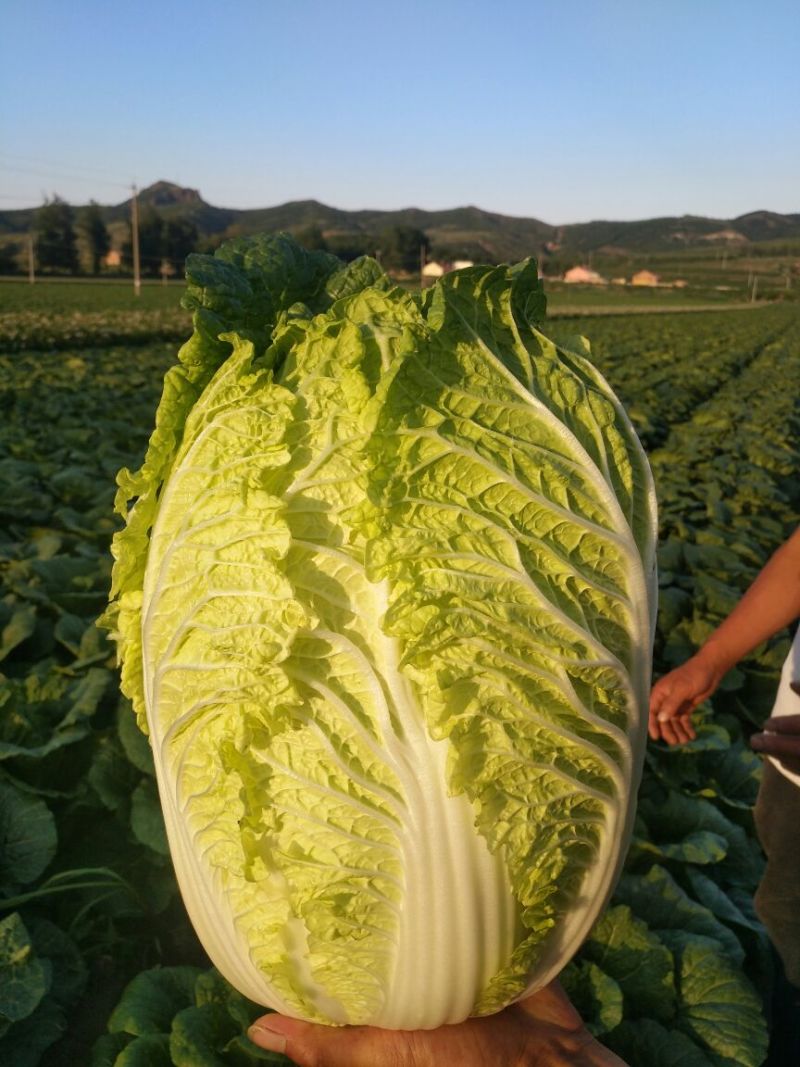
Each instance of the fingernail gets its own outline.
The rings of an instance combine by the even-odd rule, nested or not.
[[[286,1050],[287,1040],[284,1035],[269,1029],[263,1025],[255,1024],[248,1029],[248,1037],[255,1044],[269,1051],[284,1053]]]

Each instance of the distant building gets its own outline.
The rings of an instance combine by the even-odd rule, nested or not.
[[[645,286],[654,287],[659,285],[659,276],[650,271],[646,270],[640,270],[631,277],[631,284],[635,286]]]
[[[570,269],[564,274],[563,281],[570,284],[574,284],[581,283],[585,284],[602,285],[607,283],[607,280],[597,272],[588,267],[582,266],[577,266]]]
[[[421,273],[423,278],[438,278],[443,276],[446,271],[445,265],[436,261],[431,261],[423,265]]]
[[[120,249],[112,249],[102,258],[101,262],[104,267],[117,268],[121,266],[122,262],[122,255]]]
[[[611,279],[611,285],[623,286],[627,284],[627,281],[625,277],[616,277]]]
[[[463,269],[474,265],[473,260],[463,259],[459,259],[451,262],[441,261],[431,261],[423,265],[421,273],[423,278],[438,278],[451,271]]]
[[[676,279],[671,283],[673,288],[685,288],[688,286],[688,282],[684,279]]]

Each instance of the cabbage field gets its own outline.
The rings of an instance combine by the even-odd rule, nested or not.
[[[149,748],[120,689],[113,648],[94,622],[108,602],[116,472],[141,463],[165,373],[189,327],[187,316],[162,294],[159,305],[136,311],[111,307],[89,310],[0,307],[0,992],[0,1063],[15,1067],[103,1067],[240,1065],[289,1062],[249,1044],[244,1030],[261,1010],[230,988],[206,960],[179,899],[168,853]],[[746,739],[767,715],[789,639],[779,636],[730,673],[702,717],[696,741],[678,750],[649,744],[632,846],[615,896],[561,981],[595,1033],[634,1067],[758,1067],[766,1057],[768,1037],[765,1008],[775,978],[772,954],[751,902],[763,865],[751,818],[761,767]],[[561,342],[578,333],[589,337],[594,359],[625,404],[653,465],[660,510],[659,609],[655,659],[658,674],[684,661],[728,612],[770,553],[798,523],[800,502],[800,313],[789,304],[744,310],[553,320],[544,329]]]

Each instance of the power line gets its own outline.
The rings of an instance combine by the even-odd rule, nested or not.
[[[56,161],[10,153],[0,148],[0,156],[25,163],[31,163],[61,170],[71,170],[93,175],[103,174],[113,177],[118,184],[125,184],[127,188],[131,182],[125,182],[123,178],[118,172],[72,164],[64,161]]]
[[[77,183],[87,185],[94,185],[98,184],[120,188],[130,189],[130,183],[119,182],[102,179],[74,176],[38,168],[22,167],[0,163],[0,171],[7,171],[30,174],[52,178],[62,182]]]

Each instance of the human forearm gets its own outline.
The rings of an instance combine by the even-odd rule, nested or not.
[[[731,613],[706,641],[698,653],[719,678],[756,647],[800,616],[800,529],[775,552]]]
[[[685,743],[697,736],[690,720],[695,708],[715,691],[726,672],[756,647],[800,615],[800,528],[770,559],[726,620],[713,632],[698,652],[687,661],[658,680],[653,688],[650,701],[649,734],[653,740],[663,740],[670,744]]]

